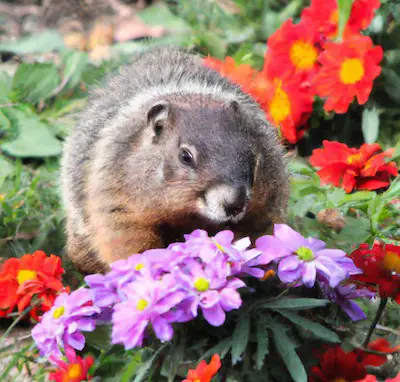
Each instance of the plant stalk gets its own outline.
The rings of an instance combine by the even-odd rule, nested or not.
[[[388,298],[381,298],[381,300],[374,319],[369,329],[368,333],[364,342],[363,343],[363,347],[368,347],[368,343],[370,342],[370,339],[376,327],[379,322],[386,307],[387,306]]]

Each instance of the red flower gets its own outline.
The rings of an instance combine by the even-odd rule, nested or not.
[[[89,356],[82,358],[76,355],[75,351],[71,347],[66,349],[67,362],[60,360],[53,360],[59,368],[56,372],[50,373],[49,377],[49,381],[64,382],[74,382],[89,381],[93,378],[88,374],[89,368],[93,365],[94,361],[93,357]]]
[[[398,171],[394,162],[386,163],[385,158],[390,157],[393,152],[391,149],[378,154],[375,153],[380,150],[380,144],[363,144],[360,149],[354,148],[350,148],[345,144],[334,141],[323,140],[323,148],[314,150],[309,162],[314,166],[322,168],[317,173],[319,176],[322,184],[332,184],[337,187],[342,187],[345,191],[349,193],[356,189],[364,189],[373,190],[383,188],[389,186],[391,176],[398,176]]]
[[[372,375],[367,375],[365,378],[356,382],[377,382],[377,380],[376,376]],[[400,382],[400,372],[397,376],[391,379],[387,379],[385,382]]]
[[[338,23],[339,19],[338,10],[338,5],[337,0],[312,0],[311,5],[303,10],[301,16],[304,21],[311,23],[313,23],[321,34],[331,39],[335,38],[337,34]],[[353,3],[349,19],[345,28],[345,37],[351,33],[358,33],[359,31],[367,28],[373,19],[375,12],[380,6],[380,0],[355,0]]]
[[[183,382],[211,382],[212,377],[216,375],[221,366],[220,358],[218,354],[214,354],[208,366],[204,360],[199,363],[199,364],[195,370],[189,370],[187,378]]]
[[[373,47],[372,41],[369,37],[359,35],[350,37],[341,43],[326,43],[326,50],[319,56],[319,61],[322,65],[318,73],[314,78],[313,84],[316,94],[327,99],[324,106],[325,110],[329,111],[333,110],[338,113],[343,113],[347,112],[349,106],[356,96],[359,104],[366,104],[372,89],[374,79],[379,76],[381,69],[379,64],[383,56],[383,52],[380,46]]]
[[[347,353],[338,345],[328,349],[328,350],[318,356],[319,360],[319,365],[311,367],[311,371],[310,382],[326,382],[343,380],[349,382],[361,380],[367,376],[366,366],[379,366],[386,362],[387,356],[371,354],[359,349]],[[377,339],[369,344],[368,348],[375,351],[379,351],[385,353],[391,353],[397,351],[399,347],[391,348],[389,342],[384,339]]]
[[[363,270],[363,274],[354,276],[351,277],[360,282],[364,283],[372,288],[377,288],[381,297],[390,297],[400,304],[400,246],[397,246],[389,244],[375,243],[371,249],[368,244],[361,244],[350,256],[353,260],[356,266]]]
[[[4,262],[0,269],[0,317],[5,317],[17,307],[21,314],[30,304],[33,297],[36,297],[40,302],[34,306],[29,315],[37,321],[40,315],[51,308],[58,293],[64,289],[61,280],[64,270],[61,265],[61,259],[54,255],[47,256],[43,251],[36,251],[35,253],[23,255],[20,259],[12,258]]]
[[[293,24],[290,18],[268,39],[268,48],[265,57],[265,61],[263,70],[267,75],[268,78],[275,78],[275,77],[291,79],[293,75],[297,75],[304,80],[315,74],[318,69],[319,41],[318,34],[313,23],[306,22],[302,22],[298,24]]]

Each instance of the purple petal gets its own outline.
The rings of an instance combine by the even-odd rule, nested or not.
[[[201,307],[208,308],[210,308],[219,303],[219,294],[217,291],[213,290],[214,291],[209,291],[202,293],[201,297],[201,301],[200,303]]]
[[[336,260],[334,261],[338,261],[338,258],[346,257],[346,253],[344,251],[337,249],[321,249],[323,250],[319,250],[316,254],[318,256],[322,256],[326,257],[333,258]]]
[[[234,278],[227,282],[226,287],[229,288],[238,289],[246,286],[245,282],[237,278]]]
[[[278,269],[280,272],[287,271],[292,271],[299,267],[302,263],[302,259],[301,261],[296,255],[292,255],[282,259],[279,263]]]
[[[283,271],[283,272],[278,270],[278,276],[281,281],[285,283],[292,283],[301,279],[302,271],[302,267],[300,267],[293,271]]]
[[[326,245],[327,244],[323,241],[315,238],[310,237],[306,239],[308,244],[308,247],[314,252],[316,252],[324,249]]]
[[[240,251],[245,251],[251,244],[251,242],[248,236],[237,241],[233,244],[234,248],[235,248]]]
[[[284,243],[294,252],[301,246],[307,246],[308,242],[301,234],[294,230],[286,224],[275,224],[274,229],[274,235],[276,238]]]
[[[305,262],[303,269],[302,279],[305,286],[309,287],[310,288],[314,286],[316,278],[316,271],[315,262]]]
[[[171,340],[173,336],[173,330],[172,325],[167,322],[166,320],[161,317],[155,317],[152,321],[152,325],[155,333],[157,337],[158,338],[163,342]]]
[[[202,308],[202,311],[205,318],[212,326],[220,326],[224,323],[226,316],[226,315],[220,304],[216,304],[211,308]]]
[[[345,270],[338,265],[335,261],[330,258],[326,257],[319,256],[315,262],[317,268],[329,281],[329,285],[333,288],[335,287],[342,281],[346,278],[346,274]]]
[[[218,243],[223,246],[230,246],[234,238],[234,235],[232,231],[228,230],[224,230],[219,232],[212,238]]]
[[[220,304],[224,311],[230,311],[234,309],[237,309],[241,306],[242,302],[240,295],[236,290],[229,288],[224,288],[220,293]]]
[[[274,237],[269,235],[266,235],[261,237],[256,240],[256,248],[262,252],[264,256],[264,262],[268,263],[274,260],[290,255],[293,251],[289,248],[282,242]]]
[[[69,344],[69,345],[75,349],[80,350],[81,350],[84,348],[85,342],[85,338],[81,332],[74,332],[76,333],[68,334],[68,332],[65,336],[65,338],[64,342]]]
[[[350,300],[342,300],[344,301],[338,300],[338,304],[346,313],[353,321],[357,321],[362,320],[367,318],[367,317],[361,308],[354,302]]]

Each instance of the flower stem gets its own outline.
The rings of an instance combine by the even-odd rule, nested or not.
[[[363,347],[367,347],[371,337],[376,327],[379,322],[386,307],[388,300],[388,298],[381,298],[381,300],[374,319],[370,327],[367,335],[365,340],[363,344]]]

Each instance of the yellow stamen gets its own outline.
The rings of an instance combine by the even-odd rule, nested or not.
[[[394,252],[387,252],[384,258],[383,263],[384,267],[388,270],[397,274],[400,274],[400,255]]]
[[[139,263],[135,266],[135,270],[138,271],[145,267],[144,264],[140,263]]]
[[[303,41],[297,41],[291,46],[290,53],[290,58],[295,67],[299,69],[308,70],[312,69],[316,62],[318,55],[318,53],[316,49],[311,43]]]
[[[34,271],[28,270],[20,270],[17,275],[17,281],[19,285],[22,285],[24,282],[36,279],[37,275],[38,274]]]
[[[310,261],[314,259],[314,255],[312,250],[310,248],[302,246],[301,248],[300,246],[296,252],[297,256],[302,260],[306,261]]]
[[[61,307],[56,308],[53,313],[53,317],[56,319],[60,318],[63,314],[64,314],[65,310],[64,306],[59,306]]]
[[[82,375],[82,368],[80,364],[71,364],[68,368],[68,376],[70,379],[75,378],[81,377]]]
[[[361,156],[361,154],[352,154],[354,155],[350,155],[347,159],[347,164],[353,164],[360,163],[362,159]]]
[[[291,105],[289,97],[287,93],[281,89],[281,84],[278,83],[278,85],[276,89],[275,94],[269,106],[269,110],[271,114],[272,119],[273,119],[276,125],[278,125],[287,118],[291,111]]]
[[[137,304],[136,306],[137,310],[142,311],[148,306],[148,302],[144,299],[140,299]]]
[[[355,84],[363,78],[365,73],[363,64],[361,60],[357,58],[350,59],[345,59],[341,66],[340,73],[340,78],[342,82],[347,85],[350,84]]]
[[[265,281],[266,280],[271,277],[275,276],[275,271],[271,269],[269,270],[267,270],[261,280]]]
[[[194,287],[200,292],[204,292],[208,290],[209,288],[209,281],[205,278],[201,277],[201,278],[196,279],[194,283]]]

